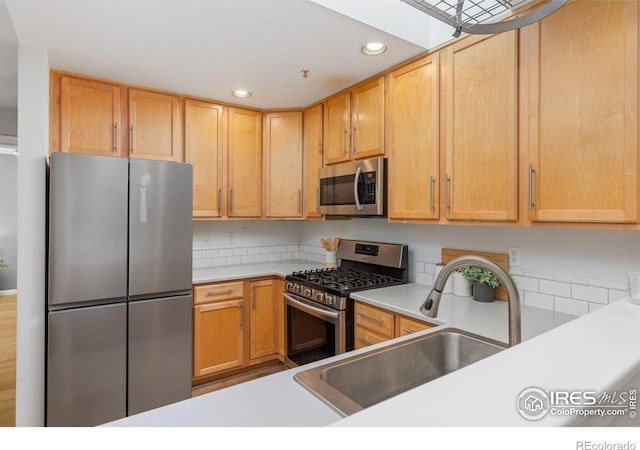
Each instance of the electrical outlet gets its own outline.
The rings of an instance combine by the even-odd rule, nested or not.
[[[521,265],[521,249],[518,247],[508,247],[508,254],[509,266],[512,267],[520,267]]]
[[[234,241],[235,233],[233,232],[228,232],[228,238],[230,243],[232,243]]]

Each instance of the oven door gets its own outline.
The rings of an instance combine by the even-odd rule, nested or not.
[[[346,312],[333,309],[326,306],[286,292],[284,296],[285,308],[285,361],[287,366],[294,367],[302,365],[346,352]]]
[[[384,204],[385,190],[385,167],[384,158],[380,157],[371,159],[329,166],[319,169],[319,185],[317,199],[318,212],[327,215],[363,216],[381,216],[385,214]]]

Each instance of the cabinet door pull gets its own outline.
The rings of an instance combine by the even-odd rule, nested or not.
[[[343,131],[343,140],[342,145],[343,143],[342,151],[343,149],[343,154],[346,155],[347,153],[346,139],[347,137],[348,132],[346,128],[344,128]]]
[[[252,309],[255,310],[256,308],[256,287],[254,284],[252,287]]]
[[[403,328],[402,330],[407,333],[410,334],[412,334],[416,332],[415,330],[406,328]]]
[[[359,336],[356,338],[367,345],[372,345],[374,344],[365,338]]]
[[[429,210],[432,211],[434,210],[433,195],[433,191],[434,181],[435,181],[433,176],[430,176],[430,180],[429,197]]]
[[[535,171],[534,172],[533,164],[529,164],[528,167],[528,173],[529,177],[528,182],[528,188],[529,202],[528,209],[530,212],[534,210],[533,209],[535,205],[533,201],[533,175]]]
[[[135,125],[131,124],[130,129],[130,141],[131,141],[130,145],[130,149],[131,153],[134,153],[134,126]]]
[[[232,188],[230,191],[230,204],[229,206],[230,212],[233,212],[234,196],[234,192]]]
[[[381,324],[383,324],[383,319],[373,317],[361,312],[358,312],[358,316],[359,315],[364,318],[375,322]]]
[[[221,212],[222,194],[222,188],[219,188],[218,191],[218,213],[220,216]]]
[[[316,212],[318,212],[320,208],[320,187],[316,188]]]
[[[301,200],[301,190],[298,190],[298,196],[297,211],[299,215],[301,212],[301,205],[302,201]]]
[[[114,140],[113,151],[116,152],[118,151],[118,147],[119,145],[118,140],[119,142],[119,137],[118,122],[116,122],[114,126]]]
[[[226,288],[228,289],[211,290],[207,291],[207,295],[209,296],[230,293],[234,292],[234,289],[232,288]]]
[[[450,177],[447,175],[445,175],[445,208],[446,210],[450,210],[449,190],[450,184]]]
[[[354,126],[352,129],[351,139],[351,143],[352,153],[356,153],[355,141],[355,137],[356,129]]]
[[[245,304],[241,303],[240,308],[240,319],[239,328],[242,329],[243,327],[244,308],[244,305]]]

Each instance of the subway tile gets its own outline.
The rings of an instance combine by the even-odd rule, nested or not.
[[[513,278],[518,288],[527,291],[534,292],[538,292],[538,280],[533,278],[515,276]]]
[[[245,264],[253,264],[255,261],[255,255],[244,255],[240,257],[240,263]]]
[[[571,298],[575,299],[588,301],[605,304],[608,303],[608,290],[603,288],[572,284],[571,287]]]
[[[268,257],[268,261],[272,262],[276,262],[281,260],[280,255],[279,253],[272,253],[267,255]]]
[[[261,254],[257,255],[254,255],[254,262],[257,263],[266,262],[268,259],[268,255],[266,254]]]
[[[538,293],[529,291],[525,291],[524,302],[525,305],[546,309],[550,310],[554,310],[554,300],[553,296]]]
[[[628,286],[627,283],[610,282],[606,281],[596,280],[589,280],[589,286],[599,287],[604,288],[623,291],[626,291]]]
[[[556,311],[579,316],[585,314],[589,312],[589,302],[562,297],[555,297],[554,299],[555,309]]]
[[[233,256],[243,256],[248,255],[248,253],[247,248],[236,248],[234,249],[233,250]]]
[[[561,282],[563,282],[580,285],[588,285],[588,281],[589,280],[576,277],[571,277],[560,275],[554,275],[553,280]]]
[[[567,283],[545,280],[539,280],[539,292],[542,293],[560,297],[567,297],[567,298],[571,296],[571,285]]]
[[[293,259],[293,253],[289,252],[283,252],[285,253],[280,253],[280,259],[283,260],[289,260]]]
[[[210,267],[210,259],[208,258],[197,258],[199,259],[195,259],[192,261],[192,265],[193,269],[197,269]]]
[[[435,273],[435,269],[436,265],[433,263],[425,263],[425,269],[424,273],[431,274],[429,275],[434,275]]]
[[[272,246],[265,246],[261,247],[261,253],[264,254],[269,254],[274,252],[274,247]]]
[[[416,261],[415,268],[415,272],[420,273],[425,273],[425,263]]]
[[[218,267],[225,266],[226,264],[226,258],[211,258],[210,261],[210,267]]]
[[[203,252],[202,250],[193,250],[192,253],[192,258],[195,259],[196,259],[204,257]]]
[[[241,260],[241,257],[239,256],[230,256],[225,258],[226,265],[229,265],[240,264]]]
[[[250,255],[257,255],[261,253],[261,248],[259,247],[249,247],[247,250],[247,254]]]
[[[218,256],[221,257],[229,257],[233,256],[233,249],[220,249],[218,252]]]
[[[420,273],[416,273],[416,277],[415,282],[421,284],[432,286],[433,284],[433,276],[430,274]]]
[[[276,245],[278,246],[274,246],[274,252],[277,253],[282,253],[287,251],[287,247],[283,245]]]
[[[207,250],[203,251],[203,256],[206,257],[211,258],[215,258],[219,257],[219,251],[216,249],[209,249],[211,250]]]
[[[553,280],[553,275],[539,273],[533,272],[524,272],[524,277],[535,278],[541,280]]]
[[[521,270],[517,270],[511,269],[510,268],[509,273],[512,277],[515,276],[524,276],[524,272]]]
[[[301,253],[297,251],[296,252],[292,252],[292,259],[296,260],[301,259]]]
[[[300,247],[299,245],[295,244],[291,245],[287,245],[287,252],[298,252]]]
[[[608,299],[609,303],[625,298],[629,297],[629,293],[627,290],[623,290],[609,289],[608,294]]]

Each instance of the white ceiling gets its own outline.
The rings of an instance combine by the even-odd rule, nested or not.
[[[412,43],[308,0],[5,0],[18,41],[47,48],[52,68],[233,103],[262,108],[281,108],[306,106],[402,61],[425,51],[425,47]],[[378,56],[365,56],[359,51],[362,45],[371,40],[387,42],[388,52]],[[398,4],[400,0],[349,0],[362,9],[386,11],[372,4]],[[231,96],[231,90],[242,87],[251,91],[254,95],[246,100]],[[308,78],[302,78],[301,69],[309,70]],[[428,20],[425,16],[425,35],[429,35]],[[0,31],[3,4],[0,0]]]

